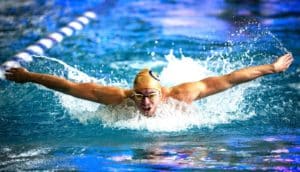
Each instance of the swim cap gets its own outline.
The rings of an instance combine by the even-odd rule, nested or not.
[[[161,85],[160,85],[158,77],[150,70],[148,69],[142,69],[136,76],[134,82],[134,90],[149,89],[155,89],[161,91]]]

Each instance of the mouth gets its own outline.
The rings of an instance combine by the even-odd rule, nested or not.
[[[151,107],[142,107],[141,109],[145,112],[149,112],[151,109]]]
[[[141,106],[140,109],[142,113],[146,116],[151,116],[152,106]]]

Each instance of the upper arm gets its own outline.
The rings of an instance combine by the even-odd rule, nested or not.
[[[170,97],[183,101],[187,102],[189,103],[193,101],[213,94],[224,90],[233,86],[230,82],[229,75],[222,75],[224,76],[213,77],[209,77],[199,81],[193,82],[184,83],[170,88],[170,92],[169,93]]]
[[[228,74],[226,75],[214,77],[209,77],[204,79],[198,82],[202,85],[202,89],[200,92],[198,99],[201,98],[206,97],[211,95],[225,90],[232,87],[234,85],[231,82],[230,78],[231,78],[230,74]]]
[[[130,90],[127,90],[116,87],[110,86],[105,86],[93,83],[72,83],[69,90],[68,90],[67,94],[80,98],[85,99],[107,105],[110,104],[118,104],[120,103],[130,95]]]

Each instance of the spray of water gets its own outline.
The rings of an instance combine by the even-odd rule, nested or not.
[[[71,118],[76,119],[83,123],[87,123],[90,121],[101,121],[104,127],[123,129],[129,129],[155,131],[177,131],[186,130],[191,128],[214,127],[220,124],[230,123],[235,120],[246,120],[256,115],[256,112],[244,108],[251,106],[251,102],[245,99],[252,87],[257,87],[261,84],[259,79],[254,81],[235,87],[226,91],[203,99],[195,102],[191,105],[171,99],[159,106],[155,116],[150,118],[143,116],[137,109],[131,100],[125,101],[121,104],[116,106],[106,106],[83,100],[59,93],[55,93],[58,97],[61,105],[70,112]],[[287,52],[280,41],[273,35],[269,32],[263,32],[256,36],[252,37],[250,41],[245,43],[236,43],[233,39],[226,42],[224,49],[214,50],[209,56],[204,58],[198,57],[186,57],[180,48],[181,57],[176,57],[172,48],[163,61],[159,63],[147,61],[147,65],[154,67],[163,67],[160,73],[161,85],[168,87],[173,86],[184,82],[197,81],[209,76],[221,75],[252,64],[257,55],[265,57],[265,54],[258,54],[255,44],[263,38],[262,33],[269,36],[279,44],[280,51]],[[63,66],[66,71],[65,77],[78,82],[94,82],[105,85],[111,85],[128,88],[131,81],[118,80],[113,82],[102,79],[97,79],[90,76],[67,64],[60,60],[53,58],[39,56],[38,58],[43,58],[47,60],[53,61]],[[243,34],[248,36],[249,28],[245,28],[232,35],[240,37]],[[129,66],[135,69],[128,61],[124,61],[125,66]],[[122,62],[118,62],[118,66],[122,66]],[[239,52],[238,56],[233,52]]]
[[[255,114],[253,113],[244,114],[241,107],[245,102],[243,98],[246,90],[250,87],[257,84],[257,82],[253,82],[224,92],[199,101],[191,105],[171,99],[165,103],[160,105],[156,113],[155,117],[148,118],[139,113],[133,102],[129,100],[117,106],[107,106],[101,105],[88,101],[86,101],[56,92],[55,93],[58,97],[61,105],[67,109],[73,119],[76,119],[83,123],[96,120],[101,121],[104,126],[107,127],[122,129],[124,128],[129,129],[155,131],[177,131],[186,130],[195,127],[199,128],[206,127],[213,127],[219,124],[229,123],[233,120],[244,120],[249,118]],[[208,69],[209,62],[207,60],[215,59],[213,57],[203,61],[194,59],[190,57],[185,57],[182,52],[180,59],[174,55],[173,50],[171,50],[165,57],[167,65],[163,68],[160,74],[161,80],[163,86],[173,86],[185,82],[201,80],[205,77],[219,74]],[[121,86],[121,83],[108,83],[103,80],[98,80],[68,65],[62,61],[54,58],[44,57],[39,57],[61,64],[67,70],[67,78],[79,82],[96,82],[100,84],[109,85]],[[222,59],[218,63],[227,64],[226,59]],[[224,70],[228,70],[237,64],[233,64],[232,66],[228,65]]]
[[[59,102],[64,108],[70,112],[72,118],[74,119],[78,119],[80,122],[85,123],[89,120],[93,118],[93,113],[98,109],[99,105],[99,104],[92,102],[73,97],[59,92],[54,92],[57,97],[59,98]],[[57,74],[62,77],[62,76],[66,75],[65,77],[76,82],[87,82],[104,83],[106,82],[102,79],[97,79],[88,75],[81,71],[67,64],[61,60],[54,58],[43,56],[34,56],[34,58],[38,58],[60,64],[65,69],[66,73],[67,74],[63,73]],[[39,87],[40,89],[44,89],[44,87],[40,86]]]

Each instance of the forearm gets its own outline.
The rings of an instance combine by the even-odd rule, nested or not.
[[[242,69],[235,71],[226,75],[225,76],[230,84],[234,85],[249,81],[253,80],[259,77],[269,74],[276,73],[276,71],[273,64],[267,64],[265,65],[255,66]]]
[[[104,86],[99,84],[93,83],[75,83],[59,77],[51,75],[35,73],[29,72],[28,77],[28,82],[31,82],[43,85],[51,89],[62,92],[69,95],[80,98],[108,105],[111,104],[119,104],[131,94],[132,93],[128,90],[121,89],[116,87],[108,86]]]
[[[39,84],[51,89],[58,90],[56,91],[64,92],[64,93],[68,92],[72,84],[74,84],[73,82],[66,80],[66,79],[51,75],[46,74],[42,74],[38,73],[28,72],[27,79],[28,82],[31,82]]]

